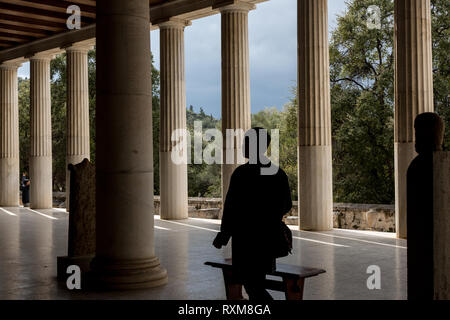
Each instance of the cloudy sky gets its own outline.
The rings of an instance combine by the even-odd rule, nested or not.
[[[281,109],[290,98],[290,88],[295,85],[297,64],[296,0],[272,0],[258,5],[256,10],[250,11],[249,16],[250,70],[251,78],[251,102],[252,114],[265,108],[274,106]],[[220,44],[220,15],[213,16],[193,21],[192,25],[185,29],[186,88],[187,106],[192,105],[197,112],[201,106],[207,114],[212,114],[216,117],[220,118],[220,63],[221,59]],[[345,8],[345,0],[328,0],[330,30],[336,26],[336,14],[340,14]],[[159,30],[151,31],[151,44],[157,68],[159,69]],[[25,63],[19,70],[19,76],[29,77],[29,64]]]

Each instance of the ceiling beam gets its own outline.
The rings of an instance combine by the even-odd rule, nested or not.
[[[3,21],[1,22],[0,23],[0,29],[3,29],[8,30],[12,33],[16,32],[21,32],[23,33],[43,36],[50,35],[52,31],[39,29],[32,27],[23,26],[12,24],[10,24],[10,21]]]
[[[47,29],[52,30],[57,29],[54,31],[58,31],[58,29],[64,29],[67,25],[64,23],[57,22],[40,19],[32,18],[21,16],[2,13],[0,13],[0,19],[9,21],[12,23],[20,22],[21,24],[33,26],[37,28]]]
[[[73,1],[69,2],[58,0],[21,0],[23,1],[32,3],[36,3],[60,8],[64,8],[67,9],[70,5],[74,4],[80,7],[81,12],[85,11],[86,12],[92,13],[96,13],[96,7],[94,6],[89,5],[81,3],[77,3],[77,1]]]
[[[38,37],[26,36],[28,35],[17,34],[6,32],[0,30],[0,37],[6,37],[10,38],[19,39],[26,41],[30,41],[35,39]]]
[[[42,9],[20,5],[13,4],[9,3],[2,3],[0,0],[0,9],[11,11],[13,15],[23,16],[24,13],[29,14],[35,16],[40,16],[52,19],[52,20],[57,19],[61,19],[64,24],[70,16],[66,13]],[[95,19],[81,16],[81,21],[89,24],[94,22]]]
[[[14,43],[14,45],[16,45],[27,42],[27,40],[15,38],[9,37],[7,37],[0,35],[0,41],[10,41]]]
[[[0,62],[2,62],[19,58],[33,55],[37,53],[46,51],[57,48],[63,48],[71,45],[72,44],[86,40],[95,38],[95,23],[79,30],[68,31],[37,40],[10,48],[1,50],[0,53]]]
[[[0,40],[0,43],[10,45],[16,45],[18,44],[14,41],[8,40]]]

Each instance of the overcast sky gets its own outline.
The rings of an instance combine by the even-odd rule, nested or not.
[[[297,64],[297,49],[296,6],[297,0],[271,0],[257,6],[256,10],[250,11],[249,16],[250,70],[251,78],[251,104],[252,114],[265,108],[274,106],[281,110],[290,97],[290,88],[295,85]],[[220,94],[220,65],[221,61],[220,42],[220,14],[192,21],[192,25],[185,29],[186,88],[187,106],[192,105],[197,112],[201,106],[207,114],[213,114],[216,118],[220,118]],[[340,14],[345,8],[345,0],[328,0],[330,30],[336,26],[336,14]],[[157,68],[159,69],[159,30],[151,31],[151,44]],[[19,69],[19,76],[29,77],[29,62]]]

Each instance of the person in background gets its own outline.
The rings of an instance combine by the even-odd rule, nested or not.
[[[22,200],[23,206],[25,207],[29,207],[29,202],[30,202],[29,198],[30,180],[28,176],[26,171],[24,171],[22,175],[21,182]]]

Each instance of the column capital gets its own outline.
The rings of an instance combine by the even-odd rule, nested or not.
[[[93,49],[96,43],[95,37],[94,39],[90,39],[85,41],[74,43],[71,44],[61,48],[67,51],[78,52],[87,52]]]
[[[170,18],[167,20],[165,20],[158,23],[158,25],[160,29],[175,28],[179,28],[179,29],[183,28],[183,29],[187,26],[193,25],[191,24],[193,23],[189,20],[174,18]]]
[[[22,66],[22,64],[21,62],[11,61],[0,62],[0,69],[12,70],[16,70]]]
[[[52,49],[47,51],[39,52],[25,57],[28,58],[31,60],[50,60],[54,59],[56,55],[62,52],[62,50],[58,48],[54,49]]]
[[[256,9],[256,5],[252,3],[242,1],[238,0],[216,0],[212,8],[220,10],[220,12],[248,12],[248,11]]]

